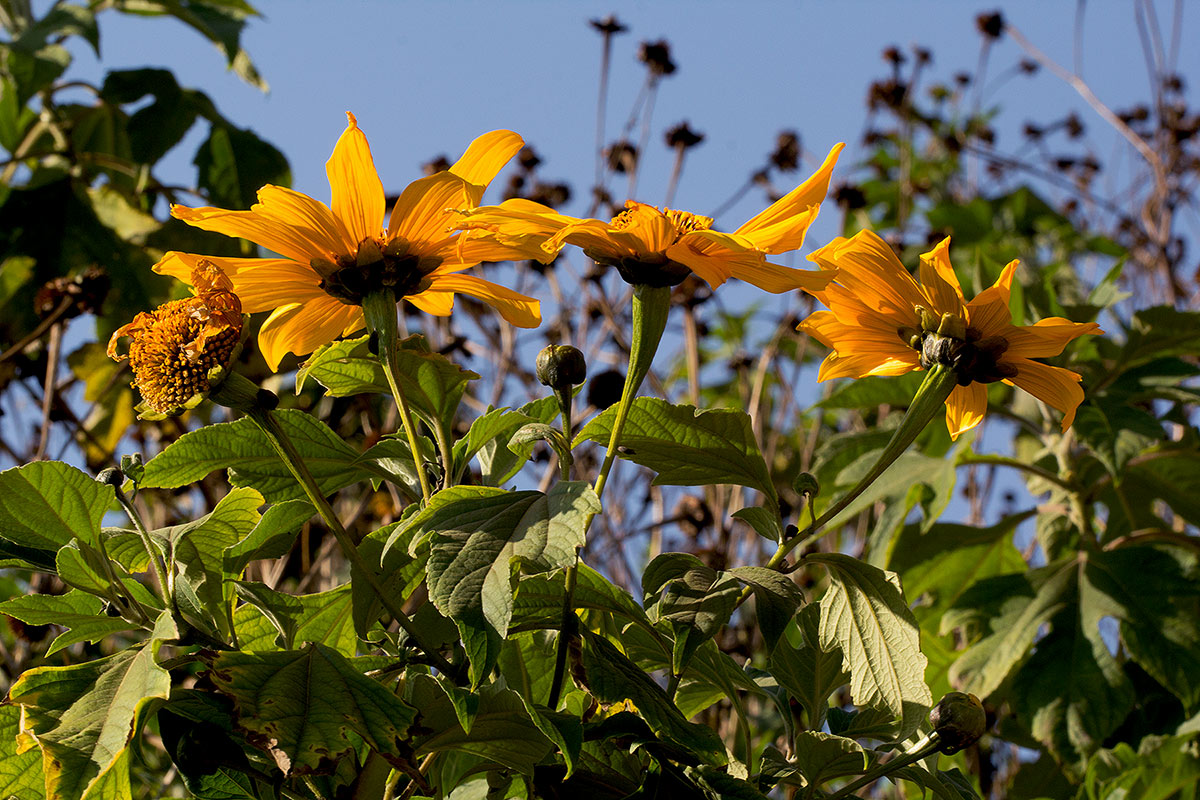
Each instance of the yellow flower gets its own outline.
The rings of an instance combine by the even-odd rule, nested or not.
[[[768,262],[766,256],[798,249],[827,192],[832,172],[843,145],[835,145],[819,170],[802,184],[731,233],[712,231],[713,218],[681,211],[664,209],[629,200],[624,210],[610,221],[576,218],[560,214],[545,206],[522,198],[461,212],[461,224],[465,229],[486,231],[543,263],[552,259],[566,243],[577,245],[594,261],[615,267],[628,283],[671,287],[693,272],[715,288],[732,276],[778,294],[796,289],[817,290],[828,284],[832,274],[790,268]]]
[[[370,291],[386,287],[430,315],[449,316],[456,292],[472,296],[496,308],[508,322],[523,327],[536,327],[540,322],[539,301],[462,272],[480,262],[525,258],[524,253],[484,235],[463,236],[453,231],[451,207],[475,208],[488,184],[524,142],[512,131],[496,130],[477,138],[451,169],[412,182],[400,196],[384,229],[385,196],[366,138],[349,112],[347,126],[325,167],[332,189],[332,206],[283,187],[268,185],[258,191],[258,202],[248,211],[173,206],[172,215],[193,226],[249,240],[281,258],[224,258],[169,252],[153,269],[186,281],[200,258],[208,258],[228,274],[246,312],[273,311],[260,330],[259,345],[269,365],[276,370],[287,351],[301,356],[332,340],[364,327],[361,302]]]
[[[196,288],[196,296],[168,302],[153,311],[139,313],[133,321],[114,332],[108,344],[107,356],[119,361],[128,358],[135,376],[134,386],[140,390],[146,407],[154,412],[143,417],[169,416],[197,406],[223,378],[240,345],[243,322],[241,305],[230,281],[211,261],[201,259],[189,276],[189,282]],[[132,336],[127,355],[117,354],[118,340]]]
[[[960,381],[947,399],[947,424],[953,439],[979,424],[987,410],[986,384],[999,380],[1019,387],[1064,413],[1062,430],[1069,428],[1084,397],[1078,373],[1032,360],[1060,355],[1066,344],[1079,336],[1104,333],[1096,323],[1077,323],[1057,317],[1043,319],[1031,326],[1013,326],[1009,309],[1010,288],[1018,261],[1009,262],[994,285],[967,303],[948,257],[949,237],[920,258],[920,284],[904,267],[889,246],[873,232],[863,231],[848,239],[838,238],[809,257],[821,266],[838,270],[835,281],[815,295],[831,310],[813,313],[799,326],[832,350],[821,366],[818,380],[873,375],[898,375],[930,366],[932,362],[946,363],[957,371]]]

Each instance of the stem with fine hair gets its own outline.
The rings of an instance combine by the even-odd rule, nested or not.
[[[822,528],[844,510],[899,458],[942,408],[947,398],[958,382],[958,374],[950,367],[937,364],[928,371],[903,419],[875,463],[857,484],[802,531],[780,543],[776,552],[767,563],[767,568],[778,568],[792,550],[809,546],[823,536]],[[751,591],[747,588],[742,594],[739,603],[748,598]]]
[[[671,287],[654,287],[638,283],[634,288],[632,303],[632,337],[629,364],[622,393],[613,422],[605,457],[593,487],[598,499],[602,495],[615,460],[619,443],[633,400],[649,370],[665,327],[669,311]],[[567,569],[560,633],[556,648],[555,667],[547,706],[556,710],[565,677],[566,654],[569,641],[575,631],[576,619],[573,606],[573,599],[577,578],[578,550],[575,561]],[[588,516],[584,527],[586,532],[594,518],[594,514]]]
[[[383,366],[386,378],[398,408],[402,424],[409,443],[418,480],[424,501],[429,501],[431,491],[424,467],[424,459],[418,442],[415,425],[406,397],[401,388],[397,362],[398,336],[396,297],[392,289],[382,289],[368,294],[363,302],[363,312],[368,330],[376,335],[378,346],[378,355]],[[452,465],[444,464],[444,469],[449,470]]]
[[[454,667],[433,647],[425,641],[408,616],[391,598],[375,572],[358,551],[357,546],[328,501],[300,455],[272,412],[257,406],[248,412],[248,416],[265,435],[272,447],[304,490],[305,494],[335,537],[344,556],[359,572],[379,598],[384,607],[411,639],[426,655],[437,669],[451,676],[456,674]]]

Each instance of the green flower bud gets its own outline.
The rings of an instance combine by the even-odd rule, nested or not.
[[[567,390],[583,382],[587,375],[586,361],[582,351],[570,345],[548,345],[539,352],[536,361],[536,374],[539,381],[544,385],[556,390]]]
[[[930,712],[930,721],[939,737],[939,750],[945,754],[953,754],[975,743],[987,730],[986,714],[980,701],[974,694],[959,692],[950,692],[944,696]]]
[[[819,484],[815,476],[807,472],[800,472],[793,482],[793,489],[799,494],[810,497],[816,497],[819,493],[820,489]]]
[[[115,467],[107,467],[99,472],[94,479],[99,483],[105,484],[119,488],[124,484],[125,477],[121,471]]]
[[[122,456],[120,469],[123,474],[135,483],[140,481],[144,474],[145,469],[141,452],[134,452],[136,453]]]

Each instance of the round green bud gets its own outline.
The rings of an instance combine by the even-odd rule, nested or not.
[[[945,754],[953,754],[975,743],[987,731],[986,713],[980,700],[974,694],[959,692],[950,692],[944,696],[930,712],[930,721],[939,736],[939,750]]]
[[[94,479],[99,483],[105,484],[119,488],[124,484],[125,477],[121,470],[115,467],[107,467],[99,472]]]
[[[793,483],[793,489],[798,493],[810,497],[815,497],[819,494],[820,490],[819,484],[815,476],[807,472],[801,472],[797,476]]]
[[[539,381],[544,385],[557,390],[568,390],[572,387],[581,383],[586,379],[587,370],[585,357],[579,349],[569,345],[548,345],[539,352],[536,361],[536,374]]]

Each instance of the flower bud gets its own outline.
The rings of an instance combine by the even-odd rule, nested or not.
[[[568,390],[572,387],[581,383],[586,379],[587,373],[585,357],[579,349],[569,345],[548,345],[539,352],[536,361],[536,374],[539,381],[544,385],[556,390]]]
[[[944,696],[930,712],[930,721],[939,737],[940,751],[945,754],[953,754],[975,743],[987,730],[986,714],[981,702],[975,695],[961,692],[950,692]]]
[[[119,469],[115,467],[107,467],[99,472],[95,478],[96,482],[120,488],[125,481],[125,477]]]
[[[815,497],[819,494],[820,490],[819,484],[815,476],[807,472],[800,472],[793,482],[793,489],[799,494],[810,497]]]

